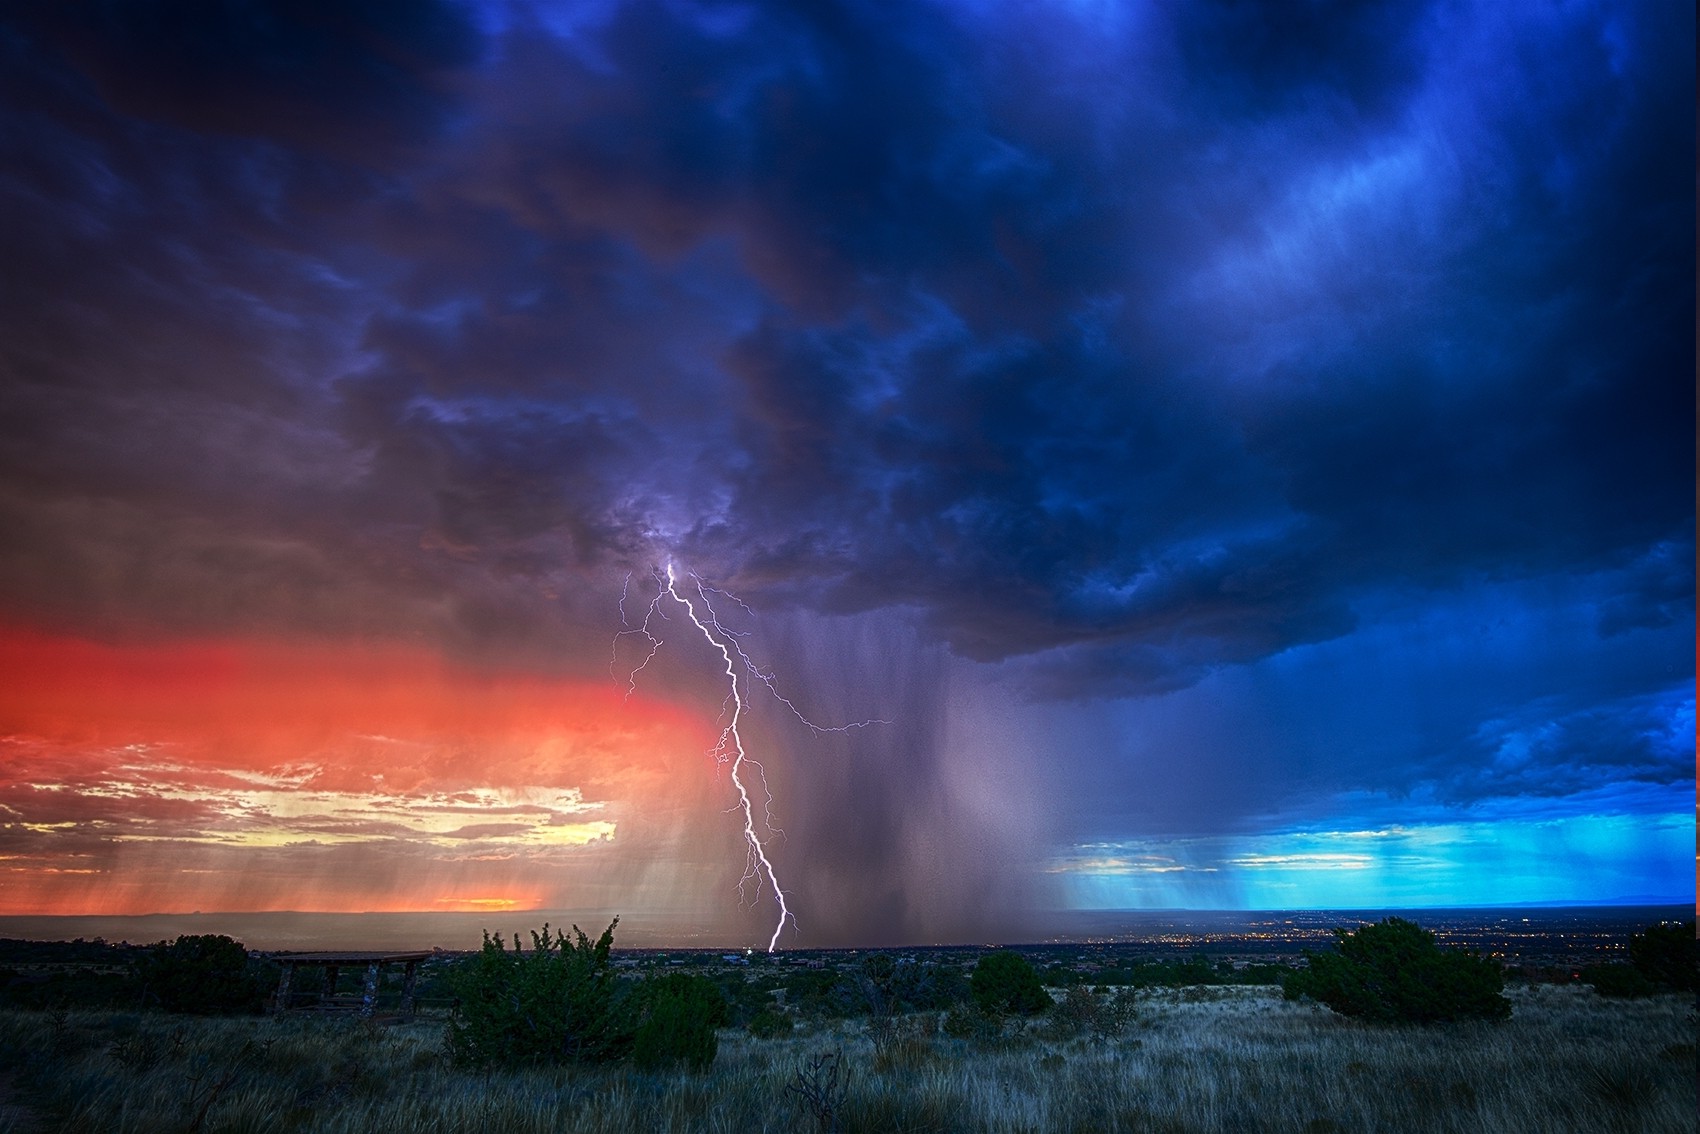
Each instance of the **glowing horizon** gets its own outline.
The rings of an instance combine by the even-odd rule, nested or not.
[[[617,842],[623,811],[636,803],[658,810],[680,807],[714,786],[714,767],[699,755],[711,745],[713,722],[651,696],[623,697],[604,680],[484,672],[451,665],[429,651],[408,648],[214,641],[113,645],[12,628],[0,634],[0,827],[26,846],[0,856],[0,914],[140,913],[197,909],[387,911],[457,907],[539,908],[566,880],[547,878],[577,851]],[[363,848],[416,861],[339,876],[332,864]]]

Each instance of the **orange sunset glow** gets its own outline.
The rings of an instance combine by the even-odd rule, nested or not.
[[[678,816],[714,794],[711,723],[673,706],[593,681],[459,670],[427,652],[397,647],[346,648],[225,641],[113,646],[15,629],[0,636],[0,913],[141,913],[197,910],[492,911],[533,909],[586,896],[574,891],[575,868],[612,852],[634,812]]]

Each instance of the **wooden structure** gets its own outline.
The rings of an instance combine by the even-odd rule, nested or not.
[[[414,1016],[414,997],[419,963],[431,956],[431,952],[390,952],[338,951],[275,955],[273,959],[284,968],[274,1002],[274,1011],[283,1012],[292,1009],[291,998],[296,970],[303,966],[324,968],[325,972],[324,991],[312,1007],[333,1010],[341,1005],[335,993],[340,969],[364,967],[364,976],[358,1010],[360,1018],[371,1018],[375,1011],[382,968],[390,964],[405,965],[400,1012],[405,1019]]]

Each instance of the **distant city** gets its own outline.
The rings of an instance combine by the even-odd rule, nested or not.
[[[1509,964],[1574,965],[1595,963],[1624,956],[1631,934],[1659,922],[1692,920],[1693,908],[1681,905],[1646,906],[1434,909],[1369,911],[1136,911],[1074,916],[1090,922],[1090,926],[1053,939],[1057,943],[1072,942],[1143,947],[1147,950],[1202,951],[1227,955],[1285,959],[1332,944],[1336,927],[1353,928],[1391,915],[1414,921],[1435,933],[1441,945],[1461,947],[1499,958]]]
[[[1655,923],[1692,921],[1694,907],[1680,904],[1391,910],[1191,911],[1185,910],[1060,912],[1046,917],[1047,930],[1031,929],[984,941],[872,943],[862,949],[915,950],[1015,945],[1038,949],[1067,946],[1072,954],[1167,956],[1201,952],[1223,959],[1272,961],[1298,958],[1304,950],[1329,946],[1336,928],[1351,928],[1390,916],[1401,916],[1433,931],[1440,942],[1497,957],[1509,965],[1574,966],[1624,958],[1630,934]],[[153,915],[137,917],[0,917],[0,938],[43,940],[99,939],[143,943],[189,934],[227,934],[260,951],[344,948],[470,950],[478,947],[484,929],[509,935],[549,923],[563,928],[575,923],[593,934],[613,919],[611,912],[538,911],[491,914],[318,914],[282,913]],[[753,943],[707,939],[676,927],[662,928],[625,918],[616,935],[617,950],[742,951]],[[800,948],[779,950],[781,954],[823,954],[845,950]]]

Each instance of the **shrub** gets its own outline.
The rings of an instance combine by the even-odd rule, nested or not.
[[[1492,960],[1461,952],[1440,950],[1432,933],[1401,918],[1391,918],[1351,931],[1336,929],[1336,952],[1319,954],[1306,952],[1307,967],[1293,972],[1283,983],[1287,999],[1309,996],[1341,1014],[1384,1023],[1425,1023],[1466,1019],[1505,1019],[1511,1014],[1510,1002],[1502,995],[1503,977],[1500,966]]]
[[[263,1011],[265,999],[276,979],[269,966],[250,958],[244,945],[224,935],[184,935],[169,943],[162,941],[148,948],[135,962],[136,979],[141,983],[144,1002],[156,1003],[168,1012],[203,1015],[258,1013]]]
[[[946,1013],[942,1026],[944,1033],[950,1037],[984,1043],[1000,1039],[1003,1033],[1004,1020],[1000,1015],[969,1005],[958,1005]]]
[[[1662,986],[1649,978],[1630,964],[1611,964],[1585,967],[1581,973],[1581,980],[1592,987],[1599,995],[1617,998],[1638,998],[1654,995],[1664,990]]]
[[[1095,1029],[1100,1017],[1100,1008],[1097,995],[1090,988],[1083,985],[1069,987],[1048,1017],[1052,1035],[1060,1039],[1074,1037]]]
[[[1038,972],[1027,958],[1008,950],[995,950],[980,958],[970,979],[971,993],[976,1004],[983,1012],[1005,1012],[1027,1015],[1043,1012],[1051,1007],[1052,1001],[1041,982]]]
[[[693,1070],[705,1070],[716,1058],[718,1041],[716,1029],[729,1021],[728,1003],[720,988],[707,977],[687,974],[670,974],[644,981],[634,998],[637,1020],[631,1057],[639,1066],[654,1069],[682,1064]]]
[[[782,979],[781,987],[785,990],[785,1002],[805,1016],[835,1016],[845,1014],[837,1010],[837,995],[838,975],[830,970],[812,970],[786,974]]]
[[[786,1094],[792,1096],[817,1129],[825,1134],[836,1134],[840,1127],[840,1114],[844,1107],[849,1078],[841,1051],[817,1054],[796,1068],[792,1081],[786,1088]]]
[[[792,1032],[794,1025],[792,1018],[786,1013],[772,1005],[754,1014],[747,1023],[747,1030],[753,1036],[760,1039],[770,1039]]]
[[[1700,990],[1700,943],[1696,939],[1696,925],[1694,921],[1683,923],[1661,923],[1632,936],[1629,947],[1633,968],[1648,980],[1673,989],[1691,991]]]
[[[741,976],[722,973],[713,978],[727,1005],[728,1017],[723,1026],[744,1027],[752,1017],[773,1005],[773,991],[781,986],[779,977],[766,974],[748,980]]]
[[[534,949],[523,953],[517,934],[510,954],[499,936],[484,935],[481,952],[456,970],[449,980],[461,1003],[447,1033],[450,1056],[461,1066],[484,1067],[548,1063],[600,1062],[621,1058],[631,1051],[633,1031],[626,986],[615,974],[608,959],[617,918],[593,945],[575,925],[573,941],[557,930],[552,939],[547,925],[531,934]]]
[[[825,970],[785,974],[774,986],[786,990],[786,1004],[805,1017],[841,1018],[888,1014],[893,1015],[946,1010],[970,998],[968,979],[957,965],[932,961],[896,960],[884,954],[871,954],[858,965],[843,971]]]
[[[1087,1034],[1102,1038],[1120,1036],[1132,1023],[1135,1017],[1134,996],[1125,991],[1110,995],[1101,994],[1081,984],[1068,989],[1049,1016],[1051,1033],[1055,1038],[1065,1039]]]
[[[968,999],[970,995],[969,981],[956,966],[924,961],[898,964],[890,984],[893,1011],[902,1013],[946,1010]]]

